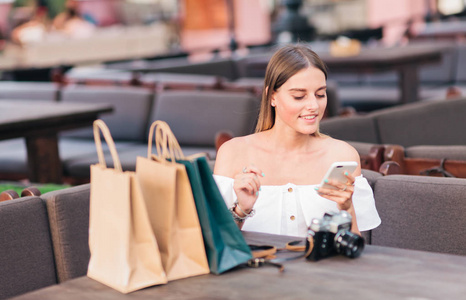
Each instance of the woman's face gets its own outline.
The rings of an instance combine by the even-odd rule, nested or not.
[[[318,130],[320,121],[322,118],[327,104],[326,87],[326,81],[324,73],[320,69],[313,67],[301,70],[291,77],[276,91],[272,94],[271,105],[275,107],[275,126],[287,126],[299,133],[308,135],[314,133]]]

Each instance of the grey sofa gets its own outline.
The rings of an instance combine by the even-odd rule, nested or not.
[[[379,178],[376,182],[374,190],[377,208],[383,223],[372,231],[371,238],[372,244],[376,245],[464,255],[466,254],[466,239],[464,233],[464,229],[466,225],[466,220],[463,216],[466,206],[464,199],[466,191],[466,180],[464,179],[401,175],[390,175]]]
[[[125,170],[135,170],[135,157],[140,156],[147,156],[148,130],[153,121],[158,120],[166,121],[170,126],[182,148],[184,154],[189,155],[202,152],[206,153],[211,159],[215,159],[216,154],[215,143],[215,137],[218,132],[226,131],[235,136],[246,135],[253,132],[259,106],[259,101],[255,96],[249,93],[245,93],[214,91],[163,91],[155,96],[149,106],[142,105],[140,111],[129,113],[126,109],[121,116],[114,115],[103,118],[109,127],[116,144],[122,165]],[[97,162],[92,132],[69,133],[63,141],[64,145],[71,142],[77,143],[75,134],[79,134],[80,142],[84,148],[94,147],[94,152],[90,154],[83,154],[64,161],[64,171],[66,176],[85,178],[89,178],[89,166]],[[108,163],[112,165],[110,153],[106,151],[105,156]],[[120,101],[130,104],[126,98]],[[113,97],[113,103],[119,105]]]
[[[321,131],[336,138],[351,141],[378,144],[395,144],[407,147],[418,145],[462,145],[466,144],[466,137],[458,128],[466,128],[466,120],[464,116],[466,112],[466,98],[459,98],[457,99],[432,101],[426,102],[421,102],[375,111],[367,114],[348,117],[339,117],[323,120],[321,124]]]
[[[0,299],[5,299],[23,293],[57,283],[54,255],[46,208],[40,197],[26,197],[15,200],[0,202],[0,286]]]
[[[367,156],[372,148],[387,145],[399,145],[413,153],[429,152],[430,157],[447,157],[451,156],[458,157],[458,148],[466,144],[466,137],[460,128],[466,128],[466,98],[421,102],[390,108],[383,109],[362,115],[346,117],[336,117],[323,120],[321,124],[321,132],[342,140],[346,140],[356,148],[361,156]],[[438,154],[433,154],[434,150]]]
[[[88,230],[90,185],[86,184],[48,193],[38,197],[28,197],[0,202],[0,223],[2,227],[0,234],[0,280],[0,300],[9,297],[85,275],[90,255],[88,245]],[[437,178],[401,175],[382,176],[375,172],[364,170],[364,175],[373,187],[377,208],[383,223],[378,228],[363,233],[368,244],[462,255],[466,255],[466,238],[463,233],[466,221],[461,215],[465,208],[466,179]]]
[[[123,166],[125,170],[134,170],[136,155],[147,156],[147,150],[148,130],[152,122],[158,119],[166,121],[175,133],[183,150],[186,155],[202,152],[206,153],[214,160],[216,155],[215,140],[216,133],[223,131],[228,132],[234,136],[245,135],[253,132],[260,104],[257,95],[246,91],[242,92],[210,90],[168,90],[160,91],[144,87],[124,86],[103,86],[69,85],[60,89],[60,97],[58,101],[65,102],[75,102],[108,103],[114,106],[113,114],[101,115],[103,119],[109,127],[116,144]],[[89,166],[97,161],[97,157],[92,129],[87,128],[63,133],[59,139],[59,151],[65,178],[71,182],[85,182],[89,180]],[[2,179],[15,180],[27,177],[27,154],[23,138],[0,142],[0,175]],[[108,149],[104,144],[104,151],[108,154]]]

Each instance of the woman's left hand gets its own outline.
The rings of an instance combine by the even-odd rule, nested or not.
[[[332,201],[336,202],[339,210],[347,210],[351,209],[353,205],[352,200],[352,196],[354,192],[354,188],[355,178],[350,174],[345,174],[347,181],[346,183],[342,183],[334,180],[329,180],[325,183],[333,188],[323,186],[315,190],[323,197]]]

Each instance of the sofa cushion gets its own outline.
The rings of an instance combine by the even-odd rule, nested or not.
[[[60,141],[60,151],[67,154],[60,154],[62,157],[62,162],[64,173],[64,175],[79,178],[89,178],[90,174],[90,165],[98,163],[98,158],[94,140],[78,139],[67,138]],[[130,168],[127,168],[125,157],[121,155],[126,151],[133,150],[133,147],[143,147],[142,144],[132,142],[120,141],[115,141],[115,145],[120,159],[125,170],[134,170],[134,166]],[[113,166],[112,160],[108,146],[103,140],[102,142],[102,148],[106,162],[109,166]],[[130,165],[135,164],[135,158],[133,163],[132,160]],[[147,155],[147,149],[144,155]]]
[[[157,98],[153,109],[150,116],[150,123],[156,120],[161,120],[166,121],[171,128],[181,146],[215,147],[215,135],[221,131],[228,131],[234,136],[241,136],[249,134],[253,132],[259,108],[259,102],[257,98],[251,94],[247,93],[212,91],[166,91],[160,93]]]
[[[28,174],[27,153],[25,139],[23,138],[17,138],[15,139],[0,141],[0,174],[24,174],[25,176]]]
[[[46,209],[40,197],[23,197],[25,198],[0,202],[0,264],[1,268],[0,277],[0,299],[4,299],[57,283],[52,245]]]
[[[27,152],[24,138],[15,139],[0,141],[0,176],[13,179],[19,176],[28,177],[28,171]],[[68,166],[70,161],[71,162],[82,159],[84,157],[89,160],[97,162],[98,160],[94,139],[64,138],[59,138],[59,152],[64,171],[64,175],[69,176],[75,172],[70,171]],[[121,142],[117,141],[116,144],[119,151],[136,144],[133,142]],[[102,146],[105,153],[109,153],[108,146],[104,142]],[[86,174],[89,173],[87,169]]]
[[[77,277],[86,275],[90,254],[88,243],[89,219],[89,208],[90,184],[86,184],[43,194],[41,198],[45,201],[47,209],[57,271],[58,281],[62,282]]]
[[[58,84],[49,82],[30,82],[8,81],[0,81],[0,99],[16,99],[50,101],[57,101],[58,98],[59,86]]]
[[[115,140],[142,141],[146,139],[145,130],[147,124],[147,120],[153,98],[153,94],[150,90],[142,88],[130,87],[102,86],[101,87],[80,85],[72,85],[63,89],[62,94],[62,102],[104,103],[111,104],[114,109],[112,113],[103,115],[101,119],[107,124]],[[76,137],[93,139],[93,135],[92,128],[74,130],[62,135],[69,137]]]
[[[466,136],[457,130],[466,127],[466,120],[464,117],[466,114],[466,99],[451,100],[445,100],[425,102],[411,104],[372,113],[368,115],[376,120],[380,136],[381,143],[386,144],[397,144],[406,147],[417,145],[457,145],[466,144]]]
[[[86,155],[78,156],[64,162],[64,169],[66,175],[76,178],[90,178],[90,165],[98,163],[98,159],[97,154],[91,155]],[[126,145],[123,147],[119,147],[119,143],[117,143],[117,148],[118,154],[123,171],[135,171],[136,162],[137,156],[147,157],[147,144],[130,145]],[[214,159],[216,155],[216,151],[215,148],[209,147],[182,147],[183,155],[188,156],[200,153],[206,153],[208,157]],[[105,149],[104,155],[107,165],[113,168],[113,163],[111,155],[109,151]],[[153,153],[155,153],[155,148],[153,148]]]
[[[398,175],[390,175],[378,178],[375,184],[375,196],[377,209],[382,220],[382,224],[372,231],[372,244],[377,245],[464,255],[466,254],[466,237],[464,233],[466,222],[464,215],[466,208],[466,202],[464,196],[466,192],[466,179],[446,178],[422,176]]]
[[[363,115],[356,115],[358,116],[344,117],[335,117],[322,120],[320,127],[320,131],[325,134],[329,135],[335,138],[350,141],[355,141],[369,143],[380,144],[379,139],[376,128],[374,120],[370,117]]]

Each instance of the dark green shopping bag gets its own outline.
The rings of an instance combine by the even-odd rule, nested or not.
[[[212,172],[205,157],[195,157],[188,160],[177,160],[178,163],[184,164],[190,181],[201,227],[210,271],[215,274],[219,274],[224,272],[248,261],[252,256],[250,249],[233,219],[227,207],[212,175]]]

